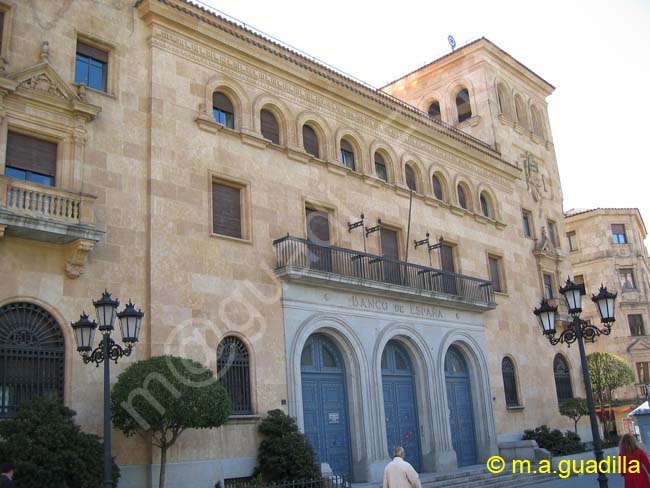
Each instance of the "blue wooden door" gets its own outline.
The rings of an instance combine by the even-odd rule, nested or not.
[[[314,335],[307,341],[301,357],[301,370],[304,426],[306,436],[314,448],[318,462],[327,462],[335,474],[351,475],[351,455],[349,436],[347,400],[345,381],[345,371],[339,352],[334,344],[321,335]]]
[[[390,341],[387,345],[382,356],[382,376],[385,418],[389,456],[392,457],[394,447],[402,446],[405,451],[405,459],[419,472],[421,452],[419,433],[419,425],[417,413],[417,401],[413,371],[410,360],[404,349],[396,342]]]
[[[476,448],[474,422],[469,375],[466,363],[460,351],[453,347],[448,350],[445,360],[445,369],[446,385],[452,441],[453,446],[457,455],[458,467],[476,464]]]

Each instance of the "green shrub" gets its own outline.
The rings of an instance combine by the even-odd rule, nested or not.
[[[320,470],[316,463],[314,451],[304,434],[300,433],[296,424],[295,420],[280,410],[271,410],[258,426],[258,431],[263,437],[258,452],[258,465],[255,472],[255,476],[268,483],[277,483],[287,481],[313,480],[320,478]]]
[[[540,448],[548,449],[553,456],[560,456],[584,452],[584,448],[579,435],[574,432],[568,431],[565,433],[557,429],[551,430],[547,425],[543,425],[532,430],[525,430],[523,440],[535,440]]]
[[[72,410],[65,407],[60,401],[40,398],[33,401],[31,406],[20,409],[15,418],[0,422],[0,459],[13,462],[16,468],[16,486],[22,488],[96,488],[103,485],[103,445],[98,436],[82,432],[73,420],[76,413]],[[113,481],[116,486],[119,477],[119,467],[113,462]]]

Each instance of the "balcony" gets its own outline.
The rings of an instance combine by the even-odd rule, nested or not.
[[[452,273],[437,269],[335,246],[317,244],[301,238],[287,236],[273,242],[276,259],[276,273],[280,278],[337,287],[395,296],[406,299],[425,300],[438,305],[477,311],[486,311],[496,307],[494,292],[492,282]]]
[[[45,186],[0,175],[0,237],[9,236],[59,244],[69,245],[66,260],[66,272],[72,279],[82,274],[87,254],[102,237],[104,233],[95,226],[94,211],[95,196],[69,192],[58,188]]]

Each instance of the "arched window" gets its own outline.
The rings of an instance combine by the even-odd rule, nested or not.
[[[376,177],[386,182],[388,181],[388,175],[387,166],[385,161],[383,157],[379,152],[375,152],[374,161]]]
[[[416,175],[414,170],[411,166],[407,164],[405,167],[405,177],[406,183],[409,189],[413,191],[417,191],[417,180]]]
[[[432,177],[432,184],[434,195],[438,200],[443,200],[444,196],[442,185],[440,178],[436,175],[434,174]]]
[[[227,336],[220,343],[217,349],[217,372],[219,380],[226,390],[230,398],[232,405],[232,415],[244,415],[252,413],[251,400],[249,351],[243,342],[239,338],[232,336]]]
[[[0,307],[0,419],[15,416],[18,407],[29,402],[36,397],[58,398],[63,400],[64,380],[64,365],[65,351],[63,335],[58,323],[47,311],[35,304],[24,302],[15,302]]]
[[[234,129],[234,109],[231,100],[224,94],[220,92],[213,92],[213,114],[216,122],[230,129]]]
[[[506,403],[506,407],[514,407],[520,405],[517,388],[515,369],[514,364],[509,357],[504,357],[502,361],[502,372]]]
[[[482,214],[486,217],[492,217],[492,212],[490,200],[488,196],[487,196],[485,192],[481,192],[480,197],[480,202]]]
[[[457,190],[458,202],[461,208],[468,210],[468,201],[466,191],[463,185],[459,184],[457,187]]]
[[[428,114],[430,118],[438,120],[441,120],[441,114],[440,103],[436,100],[431,103],[428,109]]]
[[[356,169],[355,158],[355,153],[353,148],[349,141],[343,138],[340,142],[341,157],[341,161],[344,166],[354,171]]]
[[[554,359],[553,366],[556,390],[557,394],[558,402],[562,403],[567,400],[573,398],[573,394],[570,376],[570,372],[568,364],[566,360],[559,352]]]
[[[471,109],[469,93],[467,89],[463,88],[457,93],[455,101],[456,103],[458,115],[458,123],[462,122],[472,117],[472,113]]]
[[[527,114],[526,107],[522,98],[518,93],[515,97],[515,107],[517,119],[517,122],[524,127],[528,127],[528,119]]]
[[[508,91],[506,87],[501,82],[497,86],[497,96],[499,105],[500,113],[510,115],[509,98]]]
[[[276,145],[280,145],[280,130],[279,125],[276,118],[272,112],[266,109],[262,109],[260,113],[260,122],[261,132],[264,138],[269,140]]]
[[[531,112],[533,129],[533,133],[544,140],[545,137],[543,125],[541,114],[539,110],[536,106],[531,106]]]
[[[316,158],[320,158],[319,146],[319,142],[318,137],[314,129],[309,125],[305,124],[303,127],[303,145],[306,152]]]

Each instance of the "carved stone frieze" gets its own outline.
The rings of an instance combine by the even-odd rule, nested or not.
[[[25,88],[43,92],[61,99],[67,100],[67,98],[58,86],[46,74],[43,73],[35,75],[19,84],[19,88]]]

